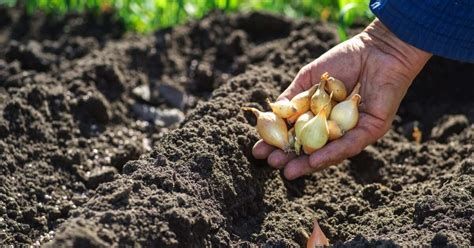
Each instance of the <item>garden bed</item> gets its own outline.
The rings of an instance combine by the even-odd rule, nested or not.
[[[322,172],[293,181],[286,181],[280,172],[253,158],[250,151],[258,137],[252,116],[241,113],[240,106],[245,105],[268,110],[265,98],[274,98],[287,87],[299,69],[338,43],[335,26],[306,19],[296,20],[257,12],[226,15],[216,11],[200,20],[145,36],[125,34],[121,25],[106,17],[72,16],[53,22],[43,16],[25,17],[19,12],[1,10],[0,27],[0,244],[36,244],[88,246],[133,245],[137,243],[162,247],[245,246],[297,247],[303,245],[312,227],[312,219],[316,217],[332,244],[352,246],[359,245],[474,245],[472,231],[474,204],[474,136],[473,65],[433,57],[414,82],[400,108],[392,129],[381,139],[357,156]],[[424,135],[420,145],[410,135],[416,122]]]

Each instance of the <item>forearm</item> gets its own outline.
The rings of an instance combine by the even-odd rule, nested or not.
[[[371,10],[384,25],[401,40],[418,48],[436,55],[452,59],[469,62],[474,62],[474,11],[472,11],[474,4],[469,0],[452,1],[432,0],[370,0],[370,6]]]

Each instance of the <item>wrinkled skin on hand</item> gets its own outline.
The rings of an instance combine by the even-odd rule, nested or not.
[[[356,127],[339,139],[329,143],[309,156],[305,155],[296,156],[293,152],[288,154],[259,140],[253,147],[253,156],[258,159],[267,159],[268,164],[275,168],[284,169],[284,176],[290,180],[327,168],[359,153],[367,146],[373,143],[388,131],[403,97],[414,79],[432,55],[418,49],[400,40],[383,25],[377,18],[362,32],[356,36],[338,45],[301,69],[289,87],[280,95],[279,99],[285,98],[290,99],[319,81],[321,74],[327,71],[330,75],[343,81],[349,93],[357,82],[361,82],[361,91],[362,101],[359,107],[360,118]]]

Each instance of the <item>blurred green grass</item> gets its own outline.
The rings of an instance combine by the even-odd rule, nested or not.
[[[60,15],[71,12],[80,12],[87,11],[99,14],[105,11],[113,10],[124,23],[129,30],[144,33],[150,32],[160,28],[167,27],[182,23],[190,18],[200,18],[212,9],[220,9],[227,12],[257,10],[263,10],[283,14],[293,18],[297,18],[305,16],[324,21],[334,21],[339,23],[339,31],[341,38],[345,40],[345,29],[353,23],[357,18],[366,19],[371,19],[372,15],[368,9],[369,0],[0,0],[0,4],[14,6],[20,2],[24,5],[29,13],[40,10],[49,14]]]

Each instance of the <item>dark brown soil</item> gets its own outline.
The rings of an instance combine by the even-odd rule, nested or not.
[[[402,104],[392,130],[383,138],[357,156],[323,172],[290,182],[251,155],[251,147],[258,137],[252,125],[256,120],[240,111],[241,104],[267,109],[264,99],[276,96],[289,84],[299,68],[337,44],[334,26],[307,20],[297,21],[262,13],[225,15],[216,11],[203,19],[171,29],[162,30],[150,36],[136,36],[113,32],[95,33],[90,29],[100,30],[101,26],[93,21],[76,29],[69,28],[88,17],[77,17],[60,21],[52,35],[14,36],[15,25],[27,25],[31,20],[23,20],[11,11],[1,11],[0,20],[0,146],[0,244],[46,244],[50,246],[103,247],[120,245],[169,247],[238,246],[297,247],[304,244],[314,217],[333,244],[340,246],[408,246],[417,245],[450,246],[474,246],[473,226],[474,198],[474,110],[473,91],[474,65],[433,58],[416,80]],[[416,144],[410,136],[414,124],[420,126],[424,136],[422,144]],[[187,114],[183,123],[175,112]]]

